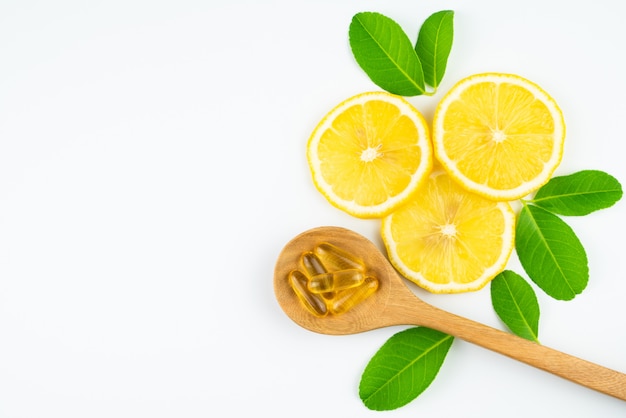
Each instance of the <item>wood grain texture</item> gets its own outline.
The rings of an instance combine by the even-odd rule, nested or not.
[[[415,296],[385,257],[371,241],[352,231],[338,227],[320,227],[305,232],[292,239],[279,254],[274,270],[274,289],[277,300],[284,312],[298,325],[317,333],[335,335],[353,334],[387,326],[402,325],[424,326],[438,330],[567,379],[571,381],[626,401],[626,374],[601,366],[442,310],[426,303]],[[299,267],[300,256],[321,242],[328,242],[361,257],[366,265],[368,274],[377,278],[380,283],[378,291],[352,310],[338,316],[317,317],[311,314],[302,306],[288,283],[288,273]]]

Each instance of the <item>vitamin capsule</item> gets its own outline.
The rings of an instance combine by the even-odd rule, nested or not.
[[[324,266],[318,256],[311,252],[305,252],[301,258],[301,263],[304,269],[304,272],[309,276],[307,277],[312,277],[321,274],[329,272]]]
[[[302,256],[301,263],[304,268],[304,270],[309,278],[320,274],[327,273],[326,269],[317,255],[312,252],[305,252]],[[321,294],[325,300],[331,300],[334,296],[334,292],[328,292]]]
[[[327,271],[332,271],[352,269],[357,269],[365,272],[365,267],[363,261],[357,257],[329,243],[321,243],[314,248],[314,252],[322,262]]]
[[[361,285],[365,279],[364,275],[360,270],[354,269],[347,269],[327,273],[319,274],[311,277],[308,283],[308,290],[313,293],[323,293],[340,291]]]
[[[291,286],[298,298],[308,311],[314,315],[320,317],[324,317],[328,312],[324,299],[319,295],[309,292],[308,287],[308,279],[305,274],[298,270],[294,270],[289,273],[288,278]]]
[[[375,277],[368,276],[362,285],[339,292],[338,291],[335,297],[330,303],[329,309],[331,313],[335,315],[344,313],[356,305],[360,303],[375,293],[379,285],[378,281]]]

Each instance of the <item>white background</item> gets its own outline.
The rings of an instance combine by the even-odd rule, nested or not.
[[[337,103],[356,93],[377,89],[355,63],[348,45],[347,28],[355,12],[379,11],[396,20],[414,40],[422,20],[440,9],[455,9],[455,41],[444,82],[436,96],[409,99],[430,120],[439,97],[462,77],[484,71],[514,72],[541,84],[561,105],[569,129],[560,175],[591,168],[605,170],[626,184],[624,152],[626,6],[620,0],[503,2],[499,0],[450,1],[149,1],[145,0],[75,1],[0,0],[0,417],[238,417],[261,413],[282,417],[358,416],[431,417],[625,417],[626,404],[457,339],[435,381],[419,398],[397,411],[382,413],[366,410],[357,395],[361,372],[377,348],[404,326],[337,338],[303,331],[285,316],[274,299],[272,280],[275,259],[285,243],[300,232],[324,224],[351,228],[380,244],[377,220],[357,220],[331,207],[313,186],[305,159],[305,142],[320,118]],[[584,218],[567,218],[587,249],[592,277],[584,293],[571,302],[557,302],[538,292],[541,307],[540,338],[544,344],[626,373],[626,278],[624,272],[625,201]],[[488,289],[471,294],[445,295],[417,294],[432,304],[502,329],[491,307]],[[514,254],[508,267],[523,273]]]

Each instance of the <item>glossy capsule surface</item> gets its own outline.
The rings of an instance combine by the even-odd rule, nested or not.
[[[304,252],[301,258],[301,263],[304,270],[308,277],[313,277],[317,275],[323,274],[328,272],[317,255],[312,252]]]
[[[310,279],[318,275],[327,273],[327,269],[326,269],[317,255],[310,251],[302,254],[301,260],[301,264],[303,268],[305,273]],[[326,300],[332,299],[335,295],[331,292],[322,293],[322,297]]]
[[[309,251],[302,252],[299,260],[299,267],[289,273],[288,278],[291,287],[305,309],[316,317],[323,317],[327,315],[339,315],[348,311],[375,293],[380,285],[375,277],[366,274],[367,269],[362,259],[328,242],[324,242],[317,245]]]
[[[308,290],[313,293],[320,293],[335,292],[355,287],[360,285],[364,282],[365,277],[361,270],[355,269],[345,269],[316,275],[310,278],[308,285]],[[336,294],[332,297],[335,298]]]
[[[334,298],[327,304],[332,315],[336,315],[344,313],[374,294],[378,288],[379,284],[376,278],[368,276],[360,286],[341,291],[336,293]]]
[[[309,312],[318,317],[323,317],[328,314],[328,310],[325,299],[320,295],[312,293],[308,290],[308,278],[304,273],[299,270],[294,270],[289,273],[289,282],[297,297]]]
[[[314,253],[322,263],[328,272],[351,269],[357,269],[365,272],[365,266],[362,260],[358,257],[332,244],[324,242],[326,243],[321,243],[314,248]]]

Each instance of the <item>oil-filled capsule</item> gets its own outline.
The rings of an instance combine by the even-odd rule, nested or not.
[[[320,259],[327,271],[334,271],[352,269],[357,269],[365,272],[365,266],[362,260],[358,257],[332,244],[324,242],[315,247],[313,252]]]
[[[329,272],[324,266],[322,262],[317,255],[310,251],[302,254],[301,261],[302,266],[304,271],[308,277],[312,277],[321,274]]]
[[[327,316],[328,310],[325,302],[321,295],[312,293],[308,289],[308,282],[309,280],[305,274],[299,270],[294,270],[289,273],[288,278],[291,286],[298,298],[308,311],[314,315],[320,317]]]
[[[316,275],[310,278],[308,285],[308,290],[313,293],[320,293],[335,292],[355,287],[361,285],[365,278],[364,274],[359,269],[345,269]]]
[[[329,309],[332,314],[336,315],[344,313],[374,294],[378,288],[379,284],[376,278],[368,276],[360,286],[341,291],[336,293],[334,298],[329,303]]]

